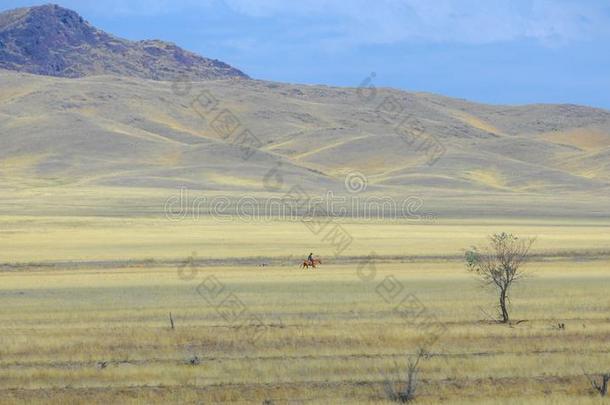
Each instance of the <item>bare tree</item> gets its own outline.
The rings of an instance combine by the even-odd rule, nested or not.
[[[481,278],[485,285],[490,286],[498,292],[499,300],[499,316],[502,323],[510,323],[509,308],[510,301],[509,295],[512,285],[523,277],[522,265],[528,260],[530,251],[535,239],[521,239],[509,233],[501,233],[489,236],[489,244],[481,248],[474,247],[466,252],[466,263],[468,270],[474,273]]]
[[[419,349],[414,359],[410,359],[407,366],[407,371],[404,380],[399,374],[395,381],[392,381],[388,379],[385,382],[385,390],[389,400],[394,402],[405,403],[410,402],[415,399],[418,382],[418,375],[420,371],[419,365],[422,358],[428,357],[427,351],[423,349]]]

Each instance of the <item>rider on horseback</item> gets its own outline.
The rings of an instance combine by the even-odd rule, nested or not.
[[[310,253],[307,259],[307,261],[308,261],[310,265],[314,266],[314,262],[313,253]]]

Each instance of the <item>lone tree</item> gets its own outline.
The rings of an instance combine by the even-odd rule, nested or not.
[[[499,307],[500,323],[510,323],[509,310],[509,294],[512,284],[523,277],[522,265],[528,260],[531,248],[536,239],[521,239],[509,233],[501,233],[489,236],[489,244],[481,248],[473,247],[465,253],[466,262],[468,270],[480,277],[485,284],[495,289],[499,296]]]

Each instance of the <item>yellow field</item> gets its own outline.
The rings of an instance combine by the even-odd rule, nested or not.
[[[608,371],[610,364],[610,237],[607,224],[514,221],[418,223],[341,220],[355,241],[340,257],[334,257],[332,249],[299,222],[246,223],[205,219],[173,222],[156,219],[2,217],[0,262],[20,265],[5,265],[0,273],[0,395],[1,403],[215,403],[229,401],[244,403],[388,403],[383,384],[404,370],[410,354],[425,345],[431,354],[423,360],[417,403],[496,403],[607,404],[593,392],[584,374]],[[487,320],[496,298],[467,273],[459,257],[469,245],[482,243],[487,234],[503,230],[538,238],[536,260],[528,265],[529,276],[512,292],[513,318],[527,321],[508,327]],[[222,259],[224,265],[179,267],[163,263],[188,258],[195,251],[198,258]],[[324,265],[315,271],[298,270],[298,259],[312,250],[326,259]],[[419,315],[396,310],[405,296]],[[257,263],[284,257],[285,264],[260,267]],[[372,264],[361,258],[373,250],[380,257]],[[175,330],[170,328],[169,311],[175,321]],[[237,266],[231,262],[245,259],[247,264]],[[231,296],[232,307],[223,298]],[[196,356],[200,364],[190,364]]]
[[[302,257],[312,251],[327,259],[333,259],[336,252],[332,244],[324,240],[325,232],[314,234],[300,221],[276,221],[271,219],[249,222],[237,219],[217,219],[206,217],[173,221],[162,218],[0,216],[0,244],[0,262],[15,263],[33,263],[64,260],[75,261],[106,260],[183,259],[195,252],[199,258],[229,259],[244,258]],[[487,234],[504,231],[527,237],[538,237],[535,252],[548,255],[578,253],[585,255],[610,254],[610,222],[593,221],[565,222],[504,220],[488,221],[456,221],[431,222],[402,220],[379,222],[373,220],[333,219],[332,224],[340,224],[354,240],[339,256],[366,256],[373,252],[380,256],[389,256],[401,258],[435,256],[452,257],[463,256],[465,249],[485,241]]]

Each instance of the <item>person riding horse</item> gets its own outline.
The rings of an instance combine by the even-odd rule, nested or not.
[[[302,268],[306,268],[306,269],[310,268],[315,269],[317,265],[321,264],[322,263],[319,257],[314,258],[313,253],[310,253],[308,257],[302,262],[301,267]]]

